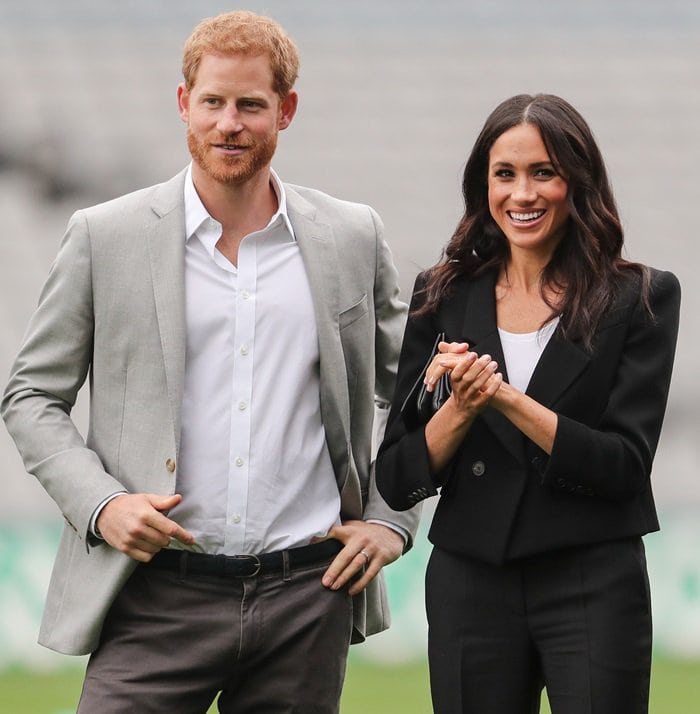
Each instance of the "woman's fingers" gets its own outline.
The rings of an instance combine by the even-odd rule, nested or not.
[[[479,375],[492,361],[490,355],[486,354],[479,357],[474,353],[469,353],[456,363],[452,370],[451,376],[453,383],[462,381],[472,383]],[[468,356],[473,356],[473,358],[468,360]]]
[[[432,391],[434,386],[440,378],[446,373],[451,372],[460,364],[464,362],[470,364],[476,360],[478,356],[472,352],[464,353],[442,353],[435,356],[427,370],[424,380],[428,391]]]
[[[474,361],[465,371],[463,364],[453,370],[451,376],[453,388],[453,398],[459,407],[466,410],[470,413],[478,413],[487,405],[502,383],[502,375],[496,371],[498,367],[497,363],[486,354]]]
[[[455,353],[457,354],[462,353],[466,353],[469,349],[468,343],[446,342],[442,341],[438,343],[438,351],[441,353]]]
[[[469,394],[476,395],[486,386],[487,382],[496,372],[498,365],[488,354],[480,356],[473,352],[465,351],[461,349],[466,343],[441,343],[439,347],[459,348],[459,350],[443,352],[435,356],[427,370],[424,381],[429,392],[433,391],[435,384],[445,373],[449,373],[453,389],[459,389],[465,399]]]

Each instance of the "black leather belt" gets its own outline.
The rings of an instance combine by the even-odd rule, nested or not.
[[[194,575],[224,578],[246,578],[266,574],[282,573],[285,569],[290,570],[298,567],[316,564],[333,557],[342,549],[343,545],[338,540],[330,539],[306,546],[256,555],[215,555],[170,549],[162,549],[144,566],[167,571],[178,572],[181,576]]]

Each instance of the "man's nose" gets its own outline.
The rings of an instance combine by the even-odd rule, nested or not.
[[[240,113],[236,107],[227,107],[220,114],[217,124],[217,128],[223,133],[239,133],[243,128]]]

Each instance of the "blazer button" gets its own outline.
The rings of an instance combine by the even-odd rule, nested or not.
[[[170,458],[168,458],[165,463],[166,468],[170,473],[174,473],[176,468],[176,463],[174,459]]]
[[[480,460],[473,462],[471,469],[472,473],[476,476],[482,476],[485,472],[486,468],[484,462]]]

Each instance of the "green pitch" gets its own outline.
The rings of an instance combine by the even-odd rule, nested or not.
[[[430,714],[431,710],[428,683],[427,665],[423,664],[396,668],[379,667],[351,660],[344,693],[341,714]],[[700,661],[680,661],[657,657],[653,663],[650,714],[688,714],[700,710]],[[544,696],[541,714],[551,714]]]
[[[431,710],[428,688],[427,668],[424,663],[397,667],[387,667],[369,664],[352,657],[349,667],[341,710],[342,714],[429,714]],[[40,674],[23,671],[0,672],[0,714],[73,714],[79,694],[82,674],[79,670],[70,669],[59,673]],[[657,658],[654,664],[650,714],[688,714],[695,711],[700,701],[700,661],[691,662]],[[545,703],[541,714],[550,714]],[[215,714],[215,707],[209,711]]]

